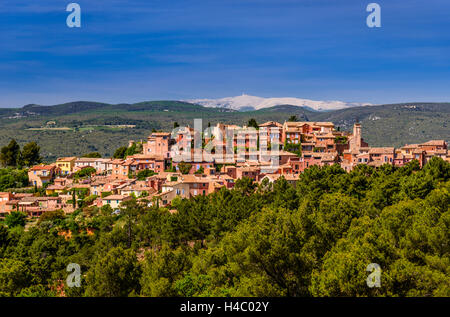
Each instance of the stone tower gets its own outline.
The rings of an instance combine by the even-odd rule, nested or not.
[[[350,145],[350,149],[351,151],[360,149],[362,145],[361,128],[361,124],[359,123],[355,123],[353,129],[353,134],[351,138]]]

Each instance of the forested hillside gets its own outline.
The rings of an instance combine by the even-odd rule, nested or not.
[[[350,130],[354,122],[360,122],[363,127],[363,137],[373,146],[401,146],[405,144],[411,144],[425,142],[432,139],[439,139],[450,140],[450,103],[410,103],[406,104],[398,104],[353,108],[324,113],[320,113],[314,116],[314,120],[327,121],[331,121],[345,130]]]
[[[110,104],[80,101],[59,105],[50,106],[28,105],[22,108],[0,109],[0,146],[7,145],[13,137],[21,146],[33,140],[40,145],[44,159],[51,161],[62,156],[80,156],[86,153],[99,151],[103,156],[111,156],[118,146],[127,145],[129,140],[145,140],[153,130],[172,131],[174,123],[193,126],[195,118],[202,118],[204,128],[219,123],[243,125],[253,118],[259,123],[270,121],[283,122],[296,115],[298,121],[331,121],[342,130],[350,130],[355,122],[361,122],[363,127],[363,137],[372,146],[401,146],[408,143],[419,143],[434,139],[443,139],[448,141],[450,137],[450,103],[421,103],[359,107],[342,110],[323,112],[312,111],[305,108],[289,105],[282,105],[255,111],[242,112],[219,108],[209,108],[180,101],[154,101],[131,104]]]
[[[171,209],[159,208],[157,202],[151,207],[144,207],[132,199],[117,216],[109,207],[81,209],[70,215],[59,213],[45,213],[36,224],[24,230],[21,218],[8,219],[7,225],[0,225],[0,294],[6,296],[188,296],[450,296],[450,163],[434,157],[421,171],[416,160],[401,168],[385,165],[377,169],[362,164],[348,174],[338,166],[312,167],[303,172],[295,188],[282,178],[274,184],[264,183],[257,186],[248,179],[238,180],[233,190],[223,189],[216,193],[187,200],[175,200]],[[81,287],[68,288],[65,283],[67,275],[66,268],[69,263],[78,263],[81,267]],[[366,269],[370,263],[378,263],[382,270],[380,287],[369,288],[365,282],[369,274]]]

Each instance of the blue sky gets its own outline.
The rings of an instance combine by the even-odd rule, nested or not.
[[[450,101],[450,0],[367,0],[128,0],[1,0],[0,5],[0,107],[14,107],[31,103],[50,104],[79,100],[88,100],[114,103],[169,99],[217,98],[239,95],[243,93],[265,97],[295,97],[319,100],[340,100],[352,102],[386,103],[420,101]],[[65,26],[68,13],[64,10],[70,2],[77,2],[82,8],[82,27],[78,29]],[[366,6],[371,2],[378,2],[381,7],[382,28],[371,28],[366,27]]]

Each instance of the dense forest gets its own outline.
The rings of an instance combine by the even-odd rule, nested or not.
[[[187,200],[176,199],[170,209],[160,208],[156,200],[151,208],[134,200],[128,201],[118,214],[108,207],[80,209],[69,215],[58,212],[45,213],[34,226],[24,227],[24,221],[19,214],[0,225],[0,294],[4,296],[450,296],[450,164],[435,157],[421,169],[416,160],[401,168],[385,165],[377,169],[362,164],[348,174],[337,165],[321,167],[313,166],[303,172],[295,188],[282,178],[274,183],[257,184],[246,178],[237,181],[233,190],[222,189],[216,193]],[[66,278],[70,273],[66,269],[71,262],[81,266],[81,287],[67,287]],[[371,262],[381,266],[381,287],[368,287],[366,280],[370,273],[366,269]]]

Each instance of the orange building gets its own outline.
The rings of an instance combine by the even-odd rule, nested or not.
[[[143,143],[143,154],[148,155],[161,156],[165,158],[170,158],[170,152],[169,148],[171,144],[171,134],[167,132],[153,132],[148,138],[147,143]]]
[[[31,185],[39,187],[41,187],[46,183],[51,182],[54,178],[58,169],[55,165],[36,165],[29,169],[28,174],[29,181]]]
[[[312,139],[314,134],[319,133],[325,134],[330,133],[334,131],[334,124],[331,122],[285,122],[283,125],[282,138],[282,142],[288,142],[294,144],[298,144],[304,141],[308,142],[308,141]]]

